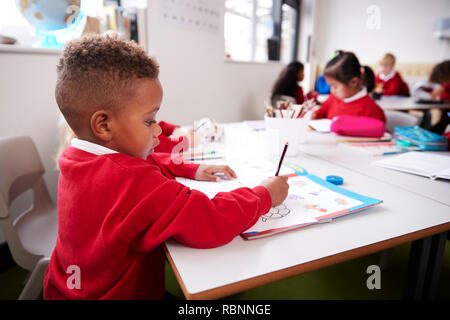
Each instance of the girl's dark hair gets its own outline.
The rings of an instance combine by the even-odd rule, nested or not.
[[[295,61],[290,63],[283,69],[275,83],[272,89],[271,99],[276,95],[285,95],[293,97],[296,97],[297,91],[298,73],[304,69],[304,65],[301,62]]]
[[[449,82],[450,82],[450,60],[446,60],[436,65],[433,69],[430,76],[430,81],[436,83],[443,84]]]
[[[361,78],[361,66],[358,59],[355,54],[351,52],[347,52],[339,50],[331,60],[327,64],[324,73],[324,75],[337,80],[342,83],[347,84],[355,77]]]
[[[372,69],[368,66],[363,66],[364,70],[364,75],[363,73],[362,79],[363,85],[367,88],[367,92],[370,93],[374,89],[375,85],[375,75]]]

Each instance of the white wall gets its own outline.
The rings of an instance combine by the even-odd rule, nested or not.
[[[216,33],[210,33],[182,27],[165,22],[161,14],[161,0],[149,1],[148,12],[149,46],[151,55],[155,57],[160,65],[160,77],[164,90],[164,96],[159,118],[185,125],[190,124],[195,120],[205,116],[209,116],[221,122],[237,121],[245,119],[262,119],[264,112],[264,100],[268,100],[271,87],[283,66],[278,63],[265,64],[225,62],[224,51],[223,24],[223,13],[221,17],[220,30]]]
[[[15,135],[27,135],[32,137],[35,142],[46,171],[44,178],[54,201],[56,201],[57,173],[53,157],[57,150],[57,129],[58,109],[54,97],[54,87],[56,80],[56,72],[57,54],[32,54],[0,52],[0,137]],[[13,213],[26,208],[23,204],[19,203],[12,208]],[[4,241],[3,236],[0,231],[0,242]],[[28,203],[29,196],[23,201]]]
[[[450,57],[450,53],[446,47],[446,43],[432,36],[432,28],[437,19],[450,16],[450,0],[434,0],[430,1],[418,0],[316,0],[316,16],[315,45],[314,50],[315,56],[319,62],[325,62],[329,60],[335,50],[342,49],[355,52],[362,63],[372,63],[378,61],[384,53],[391,52],[396,56],[398,62],[411,63],[435,63]],[[366,23],[369,16],[366,11],[370,5],[378,5],[381,11],[381,22],[380,29],[369,30]]]

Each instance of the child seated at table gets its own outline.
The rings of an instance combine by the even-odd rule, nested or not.
[[[396,95],[401,96],[409,96],[409,88],[407,84],[403,80],[399,72],[394,69],[395,63],[395,56],[390,53],[386,53],[380,61],[381,72],[377,74],[376,79],[375,77],[376,91],[381,90],[381,96],[392,96]]]
[[[304,93],[302,87],[297,83],[303,81],[304,77],[304,67],[302,63],[297,61],[295,61],[288,64],[281,72],[272,89],[271,100],[272,106],[277,106],[277,102],[282,100],[286,100],[290,102],[298,104],[302,104],[305,100]]]
[[[318,110],[314,114],[315,119],[327,118],[332,119],[336,116],[347,115],[371,117],[386,122],[385,116],[383,111],[368,94],[366,87],[363,86],[362,69],[357,57],[351,52],[338,51],[333,59],[328,62],[325,69],[324,74],[327,82],[330,86],[331,95],[324,101]]]
[[[434,83],[438,85],[431,93],[431,99],[437,101],[450,101],[450,60],[446,60],[436,65],[433,69],[430,76],[430,82]]]
[[[162,299],[164,291],[164,256],[162,245],[167,239],[172,238],[185,245],[198,248],[210,248],[225,244],[250,227],[273,205],[281,205],[288,193],[287,177],[272,177],[253,188],[242,188],[218,194],[212,199],[175,181],[173,177],[178,176],[199,180],[218,181],[217,172],[231,179],[237,176],[228,166],[201,165],[171,160],[171,154],[153,153],[162,130],[155,119],[160,108],[163,92],[158,78],[159,68],[155,61],[148,57],[144,49],[133,42],[126,42],[116,35],[99,36],[91,34],[68,43],[57,66],[56,100],[61,112],[76,136],[59,159],[60,172],[58,188],[58,236],[44,280],[44,299]]]
[[[431,100],[438,101],[443,101],[450,104],[450,60],[446,60],[436,65],[433,69],[430,75],[429,81],[437,85],[430,93]],[[439,121],[431,128],[433,132],[441,134],[447,132],[446,134],[447,138],[450,138],[450,135],[447,128],[450,124],[450,119],[448,110],[441,110],[441,116]]]

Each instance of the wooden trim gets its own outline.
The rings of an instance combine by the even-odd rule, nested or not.
[[[261,286],[298,275],[316,270],[350,260],[365,256],[413,241],[421,239],[450,230],[450,222],[439,225],[401,236],[379,242],[326,257],[298,265],[269,273],[223,286],[193,294],[188,293],[172,258],[165,244],[164,249],[168,260],[173,270],[179,284],[187,300],[217,299]]]

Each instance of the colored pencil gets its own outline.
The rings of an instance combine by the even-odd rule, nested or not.
[[[277,171],[276,172],[275,176],[278,176],[280,170],[286,153],[288,146],[288,142],[286,142],[280,159]]]

